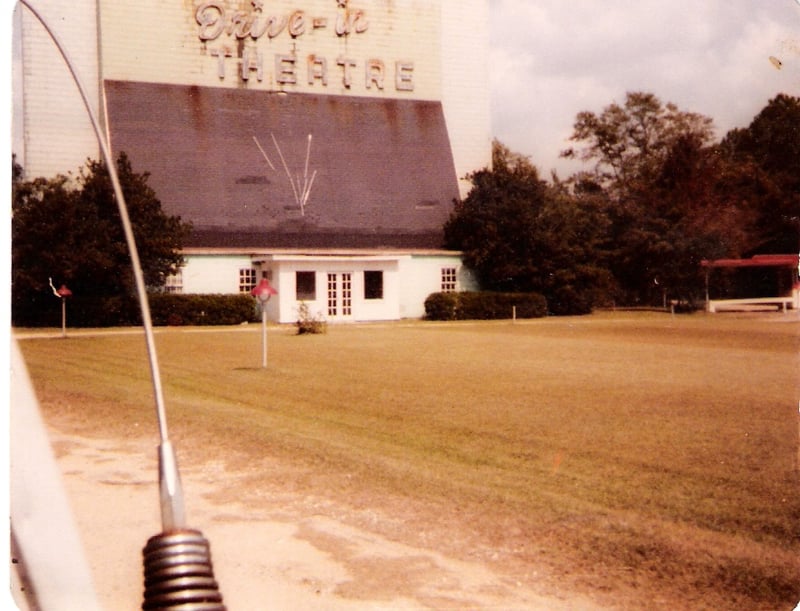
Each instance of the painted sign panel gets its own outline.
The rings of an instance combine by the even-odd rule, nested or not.
[[[179,2],[100,0],[102,70],[104,79],[243,88],[283,92],[441,100],[441,4],[411,0],[254,0],[247,2],[228,0],[199,0]]]

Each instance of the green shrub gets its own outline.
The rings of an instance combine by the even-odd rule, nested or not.
[[[459,298],[460,293],[450,292],[440,292],[429,295],[424,303],[426,318],[432,320],[458,320]]]
[[[128,296],[92,297],[76,295],[66,299],[66,323],[68,327],[78,328],[140,325],[141,319],[137,299]],[[50,294],[43,293],[32,297],[26,302],[14,296],[12,308],[12,325],[17,326],[40,327],[55,327],[61,325],[61,300]]]
[[[233,325],[245,322],[256,322],[258,318],[253,297],[245,294],[227,295],[203,295],[151,293],[148,298],[153,324],[157,326],[204,325]],[[75,328],[90,327],[132,326],[141,325],[142,321],[138,297],[122,295],[101,297],[76,295],[66,299],[66,312],[67,326]],[[60,299],[44,294],[39,302],[26,304],[18,300],[15,304],[13,322],[15,326],[48,327],[61,326],[61,308]]]
[[[128,326],[140,325],[142,320],[138,301],[134,296],[121,296],[93,297],[84,297],[80,296],[69,298],[67,302],[67,321],[68,325],[79,327],[95,327]]]
[[[312,315],[307,304],[301,301],[298,311],[298,319],[296,323],[298,335],[307,334],[324,334],[327,330],[327,322],[319,316]]]
[[[571,286],[564,286],[555,290],[553,294],[548,301],[548,305],[549,313],[556,316],[579,315],[586,315],[592,313],[594,304],[593,297],[586,291],[578,290]]]
[[[483,320],[512,318],[515,313],[517,318],[534,318],[546,316],[547,312],[547,303],[544,297],[537,293],[460,292],[450,292],[448,293],[434,293],[428,296],[425,302],[425,318],[431,320]]]
[[[227,295],[217,294],[202,294],[198,295],[184,294],[157,293],[149,296],[150,307],[153,324],[158,326],[203,325],[234,325],[246,322],[256,322],[258,318],[255,305],[255,301],[250,295],[244,294]]]

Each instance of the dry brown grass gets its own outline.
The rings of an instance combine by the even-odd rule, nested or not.
[[[233,468],[251,469],[251,484],[240,500],[257,504],[267,487],[333,499],[357,512],[369,507],[387,518],[374,528],[455,554],[484,559],[521,580],[546,573],[554,587],[580,591],[621,607],[791,609],[800,599],[800,499],[796,466],[798,443],[798,356],[800,323],[778,315],[757,317],[621,313],[523,322],[333,326],[326,335],[295,337],[293,328],[270,331],[269,369],[260,370],[260,333],[257,329],[159,330],[157,340],[173,437],[180,452],[190,460],[223,459]],[[21,345],[46,412],[89,435],[156,434],[142,337],[71,334],[67,340],[25,340]]]

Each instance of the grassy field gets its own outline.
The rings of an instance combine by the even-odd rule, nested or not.
[[[228,460],[232,467],[266,457],[295,466],[279,483],[299,492],[311,490],[357,506],[371,506],[404,522],[407,536],[450,553],[485,559],[520,580],[543,574],[561,586],[625,608],[793,609],[800,599],[800,478],[797,471],[800,325],[780,314],[758,317],[608,313],[588,317],[509,322],[333,326],[326,335],[294,336],[292,328],[273,328],[269,335],[269,369],[261,370],[260,328],[162,329],[156,335],[173,440],[193,460]],[[68,416],[84,435],[151,434],[157,436],[142,335],[93,335],[75,331],[66,339],[24,339],[20,344],[47,416]]]

